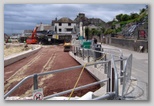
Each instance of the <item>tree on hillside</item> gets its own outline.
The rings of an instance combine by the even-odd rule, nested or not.
[[[100,38],[101,34],[101,30],[97,30],[97,36],[99,36]]]
[[[104,32],[104,35],[111,34],[115,33],[114,29],[110,29],[112,28],[108,29]]]
[[[130,16],[126,14],[125,14],[121,16],[121,21],[128,21],[130,18]]]
[[[147,10],[144,8],[140,10],[140,14],[141,14]]]
[[[104,34],[105,30],[105,28],[103,27],[100,28],[102,34]]]
[[[94,35],[98,34],[97,33],[97,30],[94,28],[91,29],[91,34]]]
[[[91,36],[92,36],[96,35],[100,37],[101,33],[102,33],[100,29],[98,29],[92,28],[89,32]]]
[[[116,19],[119,21],[121,21],[121,16],[122,18],[123,14],[118,14],[120,15],[116,15]]]
[[[131,19],[135,19],[139,17],[140,16],[136,13],[131,13],[130,18]]]

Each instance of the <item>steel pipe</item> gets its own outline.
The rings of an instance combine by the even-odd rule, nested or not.
[[[75,88],[74,91],[77,91],[85,88],[99,84],[103,82],[107,82],[109,80],[107,79],[105,80],[103,80],[89,84]],[[48,99],[53,97],[66,94],[71,92],[73,89],[69,89],[71,90],[68,90],[61,92],[51,95],[44,97],[44,99]]]

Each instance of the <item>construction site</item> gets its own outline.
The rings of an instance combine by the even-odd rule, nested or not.
[[[4,99],[7,100],[39,100],[103,100],[101,99],[110,100],[126,100],[128,93],[132,91],[130,86],[131,80],[132,54],[128,57],[123,57],[123,53],[120,49],[116,49],[102,48],[100,44],[95,41],[87,41],[84,39],[75,40],[77,39],[72,39],[70,43],[55,45],[49,45],[27,44],[29,43],[23,44],[6,44],[6,49],[13,47],[11,46],[22,47],[23,45],[24,50],[20,52],[14,53],[8,56],[4,60],[4,94],[5,92]],[[65,46],[70,46],[69,49]],[[134,95],[131,92],[130,95]]]
[[[125,48],[136,52],[133,54],[146,55],[147,57],[148,47],[148,40],[147,29],[144,31],[145,23],[138,25],[132,25],[128,28],[124,30],[125,36],[115,35],[108,35],[104,38],[102,37],[94,36],[88,39],[85,34],[86,30],[84,23],[77,19],[78,24],[68,18],[65,17],[58,20],[56,18],[53,22],[54,26],[53,27],[54,30],[44,30],[46,26],[42,24],[36,26],[30,35],[31,36],[21,37],[19,41],[7,38],[5,39],[4,48],[4,99],[7,100],[147,100],[147,93],[148,84],[142,89],[140,89],[142,85],[140,80],[134,73],[134,66],[133,62],[134,60],[132,52],[123,52],[123,50],[119,48],[113,47],[108,46],[107,44],[113,45],[118,47]],[[80,14],[78,15],[84,16],[84,14]],[[146,82],[148,77],[145,77]],[[148,63],[147,59],[146,61],[147,65]]]

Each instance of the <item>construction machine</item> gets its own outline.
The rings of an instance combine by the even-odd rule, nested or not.
[[[70,40],[65,40],[64,45],[64,52],[69,52],[71,49],[71,44]]]
[[[26,43],[29,44],[34,44],[38,43],[38,41],[36,35],[36,34],[38,27],[35,27],[33,31],[31,36],[27,38]]]

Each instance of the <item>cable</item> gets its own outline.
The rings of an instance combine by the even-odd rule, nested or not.
[[[80,79],[84,69],[85,68],[87,64],[86,63],[83,67],[77,80],[71,93],[69,97],[69,101],[71,97],[74,91],[74,90],[76,87],[79,81],[79,79]]]
[[[93,63],[95,62],[88,62],[90,63],[85,63],[83,67],[77,80],[72,90],[70,96],[69,94],[69,99],[68,99],[69,101],[72,96],[72,94],[73,94],[76,87],[79,81],[84,70],[87,64]],[[106,54],[104,54],[99,60],[103,59],[104,58]]]

